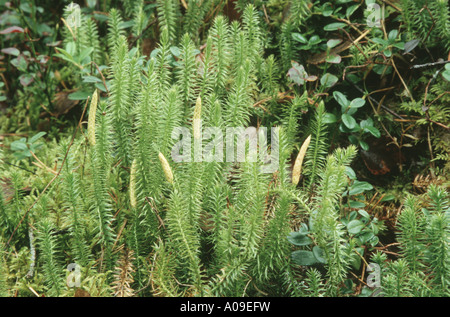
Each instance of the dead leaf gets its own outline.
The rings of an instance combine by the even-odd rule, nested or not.
[[[1,191],[6,202],[8,202],[13,199],[15,195],[15,191],[12,183],[10,178],[0,178],[0,191]],[[27,186],[20,189],[18,190],[23,194],[28,194],[31,192],[31,188]]]
[[[55,113],[52,114],[57,117],[65,114],[68,112],[79,103],[79,100],[70,100],[67,96],[75,91],[71,91],[64,91],[56,93],[55,96],[54,100],[53,100],[55,108]]]
[[[347,41],[342,44],[330,50],[329,54],[326,53],[328,52],[325,52],[318,54],[313,55],[312,57],[307,60],[307,63],[317,65],[315,64],[320,64],[326,61],[327,57],[330,56],[336,55],[346,50],[352,46],[352,42],[351,41]]]
[[[12,26],[10,27],[9,27],[1,31],[0,30],[0,34],[4,34],[17,33],[23,33],[25,32],[23,28],[16,26]]]
[[[6,202],[10,201],[14,196],[14,189],[12,186],[11,180],[7,178],[2,178],[4,179],[0,179],[0,189]]]
[[[91,297],[91,295],[86,291],[80,288],[77,288],[75,292],[74,297]]]

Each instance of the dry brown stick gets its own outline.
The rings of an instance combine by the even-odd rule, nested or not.
[[[396,88],[393,85],[392,87],[388,87],[372,91],[373,92],[368,93],[368,95],[374,94],[377,93],[386,91],[391,90]]]
[[[163,219],[161,218],[158,210],[154,204],[153,202],[154,202],[153,198],[149,197],[145,197],[145,199],[151,208],[155,213],[158,219],[159,224],[160,222],[160,227],[162,226],[165,230],[166,228]]]
[[[65,163],[69,153],[71,146],[72,146],[76,136],[77,132],[81,125],[81,122],[85,114],[90,97],[88,97],[82,114],[76,129],[73,135],[70,143],[66,152],[60,168],[57,173],[38,196],[33,203],[27,210],[24,214],[12,233],[9,239],[6,244],[6,247],[9,247],[9,245],[14,235],[21,224],[26,217],[27,215],[40,199],[50,186],[59,176]]]
[[[394,4],[390,1],[386,0],[380,0],[383,2],[389,5],[395,9],[400,12],[402,12],[402,9]]]
[[[360,257],[367,266],[369,266],[369,265],[364,257],[355,249],[353,251]]]
[[[447,126],[435,121],[430,118],[428,110],[432,104],[444,95],[450,92],[445,92],[441,94],[431,102],[428,106],[426,105],[427,101],[428,94],[429,88],[431,84],[437,77],[440,72],[440,70],[438,70],[429,81],[425,89],[425,94],[422,109],[425,113],[426,117],[428,121],[433,123],[448,130],[450,127]]]
[[[37,297],[41,297],[40,296],[32,287],[28,285],[29,290]]]
[[[273,99],[272,97],[270,97],[260,100],[253,105],[253,107],[258,107],[265,111],[266,113],[267,111],[270,115],[270,112],[263,106],[261,105],[264,104],[266,102],[267,102]]]
[[[346,19],[339,18],[335,18],[337,21],[345,23],[355,30],[356,31],[361,35],[364,33],[356,27],[353,23]]]
[[[119,230],[118,234],[113,245],[112,249],[116,249],[115,248],[120,237],[121,236],[124,229],[127,223],[127,219],[126,218],[123,224]]]
[[[394,246],[400,245],[400,243],[396,242],[395,243],[391,243],[383,246],[381,247],[375,247],[375,249],[379,250],[383,250],[389,247]]]
[[[409,68],[412,69],[417,69],[427,67],[431,67],[444,65],[448,63],[450,63],[450,60],[445,61],[441,60],[441,61],[434,62],[423,64],[414,65]]]
[[[447,94],[450,94],[450,91],[445,91],[447,92],[444,92],[438,96],[430,103],[428,107],[430,107],[432,104],[443,96]],[[446,127],[447,129],[449,128],[447,127]]]
[[[365,38],[370,31],[371,30],[367,30],[360,35],[356,40],[353,40],[348,32],[343,29],[342,29],[346,34],[349,39],[356,48],[357,46],[357,48],[365,58],[367,62],[369,60],[368,58],[363,51],[359,48],[358,43],[364,38]]]
[[[130,48],[135,46],[136,42],[141,39],[144,34],[151,26],[157,22],[157,19],[155,19],[151,21],[139,35],[139,36],[134,39],[132,43],[131,41],[129,48],[130,46]]]
[[[368,286],[366,282],[365,282],[357,276],[357,275],[350,271],[351,274],[360,282],[367,286]]]
[[[399,77],[408,94],[412,101],[414,101],[412,94],[406,84],[403,78],[397,68],[395,64],[394,59],[391,59],[392,65],[394,67],[395,71]]]
[[[262,6],[263,9],[266,21],[267,24],[270,25],[270,20],[268,15],[267,12],[265,5]]]
[[[430,159],[431,157],[430,163],[431,167],[434,167],[434,161],[433,148],[431,143],[430,126],[428,126],[427,129],[427,137],[428,145],[430,153]],[[433,178],[435,177],[434,169],[430,169],[430,172]]]
[[[32,156],[37,160],[39,164],[34,164],[37,166],[41,168],[45,169],[49,172],[55,175],[57,174],[56,170],[52,170],[51,168],[47,166],[37,157],[33,151],[29,150]],[[34,161],[33,163],[35,163]]]
[[[424,6],[419,12],[420,15],[424,9],[426,9],[431,18],[433,23],[431,27],[423,41],[424,43],[427,40],[430,35],[436,24],[435,20],[431,12],[427,6],[428,5],[424,5]]]
[[[291,97],[287,95],[292,91],[291,90],[281,93],[280,91],[277,96],[278,97],[268,97],[260,100],[253,104],[253,107],[258,107],[262,109],[270,114],[270,112],[264,107],[261,105],[263,104],[274,99],[275,98],[281,99],[286,98],[291,98]]]
[[[369,209],[370,213],[374,211],[376,206],[378,206],[378,205],[385,196],[385,194],[382,194],[381,196],[375,204],[373,204],[373,206],[370,210]]]
[[[218,14],[217,13],[223,2],[223,0],[220,0],[220,1],[213,10],[210,10],[209,9],[208,14],[205,19],[204,22],[207,23],[214,17]]]
[[[412,101],[415,101],[412,94],[406,84],[403,78],[397,68],[393,58],[390,59],[390,60],[393,67],[396,73],[400,79],[407,92],[409,96]],[[386,39],[388,37],[386,29],[384,22],[384,20],[382,20],[382,29]],[[384,8],[383,9],[384,11]]]
[[[328,52],[328,51],[317,54],[314,55],[307,60],[307,63],[315,65],[319,64],[324,63],[329,55],[333,55],[338,54],[349,49],[354,44],[357,48],[365,58],[367,62],[369,60],[368,59],[364,52],[361,50],[357,44],[364,38],[365,38],[370,31],[371,30],[367,30],[363,32],[359,31],[360,35],[356,40],[353,40],[348,32],[343,29],[340,29],[346,34],[349,39],[349,40],[332,49]]]
[[[103,74],[99,68],[99,66],[94,62],[90,62],[94,64],[102,79],[102,82],[108,94],[109,94],[109,92],[108,87],[107,87],[105,78]]]
[[[381,251],[384,253],[391,254],[397,256],[397,257],[400,256],[399,254],[394,252],[383,250]]]
[[[445,129],[450,130],[450,127],[443,124],[435,121],[431,119],[428,119],[429,122],[430,120],[430,122],[435,124]]]
[[[439,71],[435,73],[433,77],[429,80],[427,85],[425,89],[425,93],[424,97],[422,110],[426,113],[427,118],[429,118],[428,111],[429,107],[426,106],[428,94],[429,88],[431,84],[437,76],[439,72]]]
[[[383,109],[394,116],[400,119],[405,119],[387,107],[381,104],[381,108]],[[352,85],[359,91],[365,95],[366,93],[358,86],[346,78],[345,79],[346,81]],[[380,105],[380,103],[375,99],[369,95],[367,97],[377,105]]]
[[[361,280],[364,280],[366,269],[366,265],[364,262],[363,265],[361,276]]]

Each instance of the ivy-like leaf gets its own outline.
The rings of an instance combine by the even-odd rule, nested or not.
[[[334,23],[332,23],[325,26],[324,29],[326,31],[335,31],[346,26],[346,23],[338,22]]]
[[[357,234],[361,232],[361,231],[364,227],[365,226],[364,223],[359,220],[352,220],[352,221],[348,223],[347,228],[349,233],[352,234]]]
[[[322,76],[321,80],[321,84],[326,87],[329,88],[333,86],[338,82],[338,78],[334,75],[328,73],[323,76]]]
[[[373,189],[373,187],[370,183],[362,181],[355,180],[349,190],[349,194],[350,196],[359,194],[365,192],[363,191],[368,191]]]
[[[357,123],[356,121],[351,115],[347,114],[343,114],[341,117],[342,120],[345,126],[350,129],[354,129],[357,125]]]
[[[312,244],[312,239],[307,236],[307,235],[300,232],[291,232],[288,236],[288,238],[287,238],[290,243],[297,246],[304,246]]]
[[[304,266],[309,266],[318,263],[318,261],[314,255],[313,251],[299,250],[298,251],[294,251],[292,254],[292,258],[293,262],[299,265]]]

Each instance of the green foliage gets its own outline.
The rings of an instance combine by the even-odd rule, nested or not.
[[[427,42],[430,46],[435,46],[437,42],[442,41],[441,43],[448,49],[450,44],[450,40],[448,32],[448,28],[450,21],[448,1],[444,0],[430,2],[424,1],[418,1],[402,0],[401,2],[404,13],[402,16],[405,22],[409,34],[413,34],[419,36],[422,40]]]
[[[448,270],[449,252],[449,226],[448,222],[449,204],[448,193],[435,186],[430,186],[427,193],[430,208],[422,208],[418,199],[410,196],[405,203],[405,207],[399,216],[399,240],[402,253],[402,258],[388,265],[384,274],[382,286],[385,296],[448,296],[448,284],[450,274]]]
[[[90,167],[90,172],[92,176],[90,184],[89,193],[92,204],[90,211],[96,223],[95,234],[95,240],[101,246],[102,252],[102,262],[105,261],[107,269],[112,269],[113,262],[112,253],[112,248],[115,234],[112,227],[112,209],[111,198],[108,192],[109,184],[111,175],[110,171],[111,161],[111,126],[109,112],[106,108],[106,104],[101,103],[96,116],[96,144],[91,148],[90,155],[91,164]]]
[[[46,134],[45,132],[41,132],[28,139],[25,138],[21,138],[20,140],[12,142],[11,145],[11,150],[15,151],[14,156],[19,160],[29,157],[31,157],[33,153],[38,152],[36,151],[44,145],[41,143],[36,143],[37,140]]]
[[[367,5],[374,1],[259,1],[173,0],[150,3],[140,0],[87,2],[85,8],[75,5],[56,7],[64,20],[57,29],[38,23],[42,9],[29,0],[7,10],[2,27],[2,89],[0,99],[2,115],[0,182],[0,296],[41,294],[47,296],[73,296],[76,291],[64,282],[69,262],[81,266],[81,289],[93,296],[369,296],[377,293],[386,296],[449,296],[449,224],[450,200],[446,187],[448,164],[449,64],[432,59],[448,49],[448,1],[397,1],[387,7],[382,27],[369,26]],[[357,151],[373,152],[393,144],[398,151],[425,145],[426,151],[413,149],[410,160],[394,162],[405,175],[371,175]],[[368,260],[380,267],[380,285],[360,291]],[[414,193],[409,184],[419,172],[430,173],[425,194]],[[250,136],[258,136],[257,155],[251,157],[253,142],[238,137],[243,130]],[[390,187],[402,182],[402,192],[394,199]],[[275,171],[263,172],[270,158],[278,164]],[[265,127],[278,130],[264,141],[262,135]],[[183,140],[194,153],[178,148]],[[419,58],[426,64],[413,67]],[[218,128],[208,136],[206,128]],[[391,163],[384,156],[380,163]]]
[[[71,241],[74,261],[84,267],[88,265],[90,258],[90,251],[86,242],[86,236],[83,228],[87,225],[83,221],[83,217],[82,213],[84,207],[81,200],[82,195],[80,187],[81,183],[79,176],[74,170],[75,168],[72,155],[68,150],[68,146],[62,146],[62,155],[68,154],[62,177],[62,182],[64,185],[63,199],[65,204],[67,222],[71,232],[72,241]]]
[[[197,76],[196,61],[196,53],[198,53],[193,42],[187,32],[183,37],[181,43],[181,49],[180,60],[178,63],[176,73],[176,77],[179,85],[183,92],[181,92],[184,106],[185,109],[190,109],[191,105],[195,103],[196,95]]]
[[[111,55],[113,55],[118,44],[118,41],[122,38],[120,37],[125,35],[122,27],[123,23],[123,18],[122,20],[121,14],[119,10],[113,8],[109,13],[108,26],[109,30],[108,31],[108,39],[107,41],[109,49]]]
[[[64,280],[62,276],[62,271],[61,266],[59,263],[59,244],[57,238],[53,233],[54,229],[53,225],[46,218],[39,223],[39,228],[38,243],[41,254],[42,254],[41,259],[46,284],[49,296],[60,296],[64,286]]]
[[[306,170],[305,174],[309,176],[308,187],[314,186],[320,170],[324,168],[325,164],[326,156],[328,152],[327,137],[327,129],[325,123],[325,108],[323,103],[320,103],[317,108],[314,119],[311,122],[310,129],[312,137],[310,146],[307,152],[306,157],[305,166]]]
[[[167,32],[169,42],[173,43],[177,40],[179,23],[177,22],[179,15],[179,8],[180,4],[178,1],[170,0],[167,1],[163,0],[157,0],[158,7],[157,7],[159,26],[161,33]]]

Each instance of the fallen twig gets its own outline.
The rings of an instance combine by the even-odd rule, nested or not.
[[[448,63],[450,63],[450,60],[446,61],[440,60],[440,61],[428,63],[415,65],[411,66],[410,69],[418,69],[426,67],[432,67],[437,66],[444,65]]]
[[[30,150],[31,155],[39,162],[37,163],[33,162],[35,165],[41,168],[45,169],[49,172],[55,175],[57,174],[57,172],[44,164],[34,153]]]
[[[399,115],[387,107],[381,104],[375,99],[369,95],[367,95],[367,99],[368,97],[372,102],[376,103],[376,104],[387,112],[398,118],[403,120],[404,118]],[[359,91],[365,95],[366,94],[362,89],[352,82],[346,78],[345,79],[346,81],[350,83]]]

